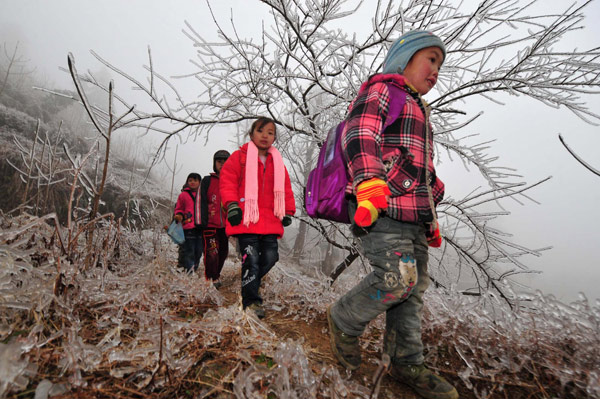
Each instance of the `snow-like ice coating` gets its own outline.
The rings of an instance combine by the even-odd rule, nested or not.
[[[42,218],[23,216],[16,218],[3,217],[0,235],[0,293],[0,397],[23,390],[38,379],[39,350],[54,344],[60,367],[58,375],[37,382],[36,397],[47,397],[89,384],[84,376],[110,366],[110,375],[132,381],[139,390],[163,386],[169,377],[184,376],[199,362],[187,348],[192,341],[206,348],[219,346],[225,334],[234,333],[239,341],[238,366],[229,371],[236,397],[259,397],[257,380],[278,398],[355,397],[376,397],[376,386],[364,386],[339,373],[336,367],[324,363],[318,373],[311,368],[301,342],[281,339],[264,323],[251,314],[242,311],[239,304],[224,306],[224,297],[202,278],[192,278],[176,269],[170,255],[168,237],[150,232],[122,236],[123,242],[143,249],[141,258],[121,245],[120,260],[110,266],[79,270],[81,262],[69,262],[49,241],[55,230]],[[565,304],[540,292],[518,296],[516,309],[511,309],[493,290],[476,297],[432,288],[427,294],[424,328],[428,365],[438,369],[447,370],[447,360],[434,347],[444,344],[459,357],[460,369],[454,371],[477,398],[487,398],[490,392],[478,390],[476,380],[482,378],[495,380],[501,389],[520,373],[551,373],[564,386],[571,384],[585,391],[592,397],[599,397],[600,305],[590,305],[585,297],[571,304]],[[324,276],[309,277],[296,265],[283,258],[269,275],[264,290],[267,306],[286,312],[301,323],[309,323],[360,276],[347,276],[331,286]],[[188,306],[192,315],[196,305],[214,305],[200,317],[180,317],[169,311],[173,304]],[[95,339],[85,336],[86,319],[91,317],[104,335]],[[250,350],[258,351],[273,359],[273,367],[255,363]],[[383,318],[378,318],[368,329],[381,329]],[[380,342],[367,341],[362,344],[380,347]],[[428,340],[436,335],[442,342]]]

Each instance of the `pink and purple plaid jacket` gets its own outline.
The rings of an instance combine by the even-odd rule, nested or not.
[[[355,187],[363,181],[376,177],[386,181],[392,193],[388,202],[387,216],[397,220],[411,223],[432,222],[433,216],[425,181],[426,177],[425,167],[431,172],[429,177],[434,205],[438,204],[444,196],[444,184],[436,175],[433,160],[433,136],[428,119],[426,108],[420,96],[406,84],[404,77],[398,74],[376,74],[369,78],[361,87],[357,96],[350,106],[346,124],[342,137],[342,142],[350,176],[350,181],[347,191],[355,194]],[[388,86],[392,84],[401,87],[407,96],[406,103],[398,119],[382,131],[388,111],[390,102]],[[429,153],[426,159],[426,140],[429,140]]]

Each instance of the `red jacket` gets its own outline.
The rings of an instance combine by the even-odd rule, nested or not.
[[[236,226],[231,226],[227,220],[226,227],[226,232],[228,236],[240,234],[276,234],[280,237],[283,236],[284,229],[282,223],[274,214],[274,168],[272,156],[268,153],[265,168],[260,158],[258,169],[258,183],[259,187],[258,194],[259,220],[256,224],[252,223],[247,227],[242,223]],[[225,208],[232,201],[236,200],[244,213],[245,205],[244,191],[245,187],[245,168],[248,144],[246,143],[231,155],[224,165],[220,173],[220,186],[221,200]],[[289,176],[286,168],[285,173],[285,215],[293,215],[296,209],[294,197]]]
[[[195,222],[197,210],[199,214],[199,210],[196,204],[196,192],[194,192],[187,187],[182,190],[177,200],[175,208],[174,215],[180,214],[183,215],[182,226],[184,230],[191,229],[197,226]]]
[[[220,176],[214,172],[202,179],[201,190],[202,226],[210,228],[225,228],[226,213],[221,205],[220,188]]]

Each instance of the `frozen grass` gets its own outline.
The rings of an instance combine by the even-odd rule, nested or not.
[[[174,267],[173,247],[160,232],[121,233],[118,254],[108,253],[102,265],[83,271],[79,262],[69,262],[55,244],[54,228],[41,219],[23,216],[16,218],[0,217],[0,397],[35,396],[41,398],[55,395],[108,396],[283,398],[376,398],[383,366],[363,380],[341,373],[329,354],[311,353],[302,340],[281,337],[269,325],[242,311],[236,300],[227,302],[221,293],[198,276],[188,276]],[[465,296],[433,289],[427,293],[424,332],[428,365],[454,378],[463,398],[600,398],[599,363],[600,305],[590,305],[585,299],[567,305],[540,293],[521,297],[517,311],[512,311],[490,292],[480,297]],[[327,305],[353,284],[360,275],[349,270],[332,288],[323,276],[307,277],[298,266],[282,259],[267,277],[263,291],[269,310],[278,312],[282,320],[327,341],[327,330],[309,327],[322,318]],[[375,364],[380,356],[382,317],[370,325],[362,341],[366,363]]]

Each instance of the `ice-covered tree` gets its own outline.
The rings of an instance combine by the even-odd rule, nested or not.
[[[239,33],[236,19],[225,22],[213,15],[219,40],[208,40],[190,22],[184,30],[196,50],[195,72],[182,77],[188,85],[197,84],[199,96],[185,99],[177,89],[178,80],[166,78],[154,69],[150,55],[147,81],[142,82],[97,56],[100,61],[129,80],[152,100],[150,108],[133,108],[131,114],[115,123],[115,127],[138,126],[165,134],[163,145],[175,135],[208,135],[216,125],[241,124],[263,114],[272,117],[278,124],[278,146],[290,162],[297,188],[303,187],[306,169],[312,164],[301,155],[307,154],[307,146],[319,146],[332,122],[342,119],[361,82],[379,70],[388,46],[402,33],[412,29],[428,29],[440,36],[447,45],[447,57],[439,78],[437,89],[429,94],[437,153],[479,172],[488,187],[484,189],[476,188],[464,198],[455,199],[451,190],[438,208],[445,242],[441,250],[432,251],[432,274],[439,285],[448,285],[460,274],[470,274],[476,295],[490,288],[511,303],[511,289],[504,283],[506,276],[529,271],[521,259],[524,255],[538,252],[511,241],[511,234],[497,228],[496,219],[508,213],[501,207],[504,201],[529,199],[525,191],[540,183],[527,184],[509,165],[501,165],[493,153],[493,145],[471,134],[467,126],[481,115],[464,111],[477,98],[488,100],[493,107],[501,107],[506,95],[522,96],[539,101],[553,108],[565,108],[586,121],[598,121],[599,116],[586,107],[585,96],[597,93],[600,80],[599,48],[579,48],[567,40],[572,33],[583,28],[584,10],[591,1],[559,5],[533,0],[454,1],[450,0],[362,1],[330,0],[261,0],[266,12],[260,36],[247,38]],[[350,249],[351,243],[345,228],[301,217],[329,240],[334,229],[336,245]],[[124,92],[114,97],[127,108],[131,107]],[[96,84],[92,76],[81,78]],[[302,205],[302,191],[298,189],[297,195]],[[364,34],[354,33],[359,25]]]

